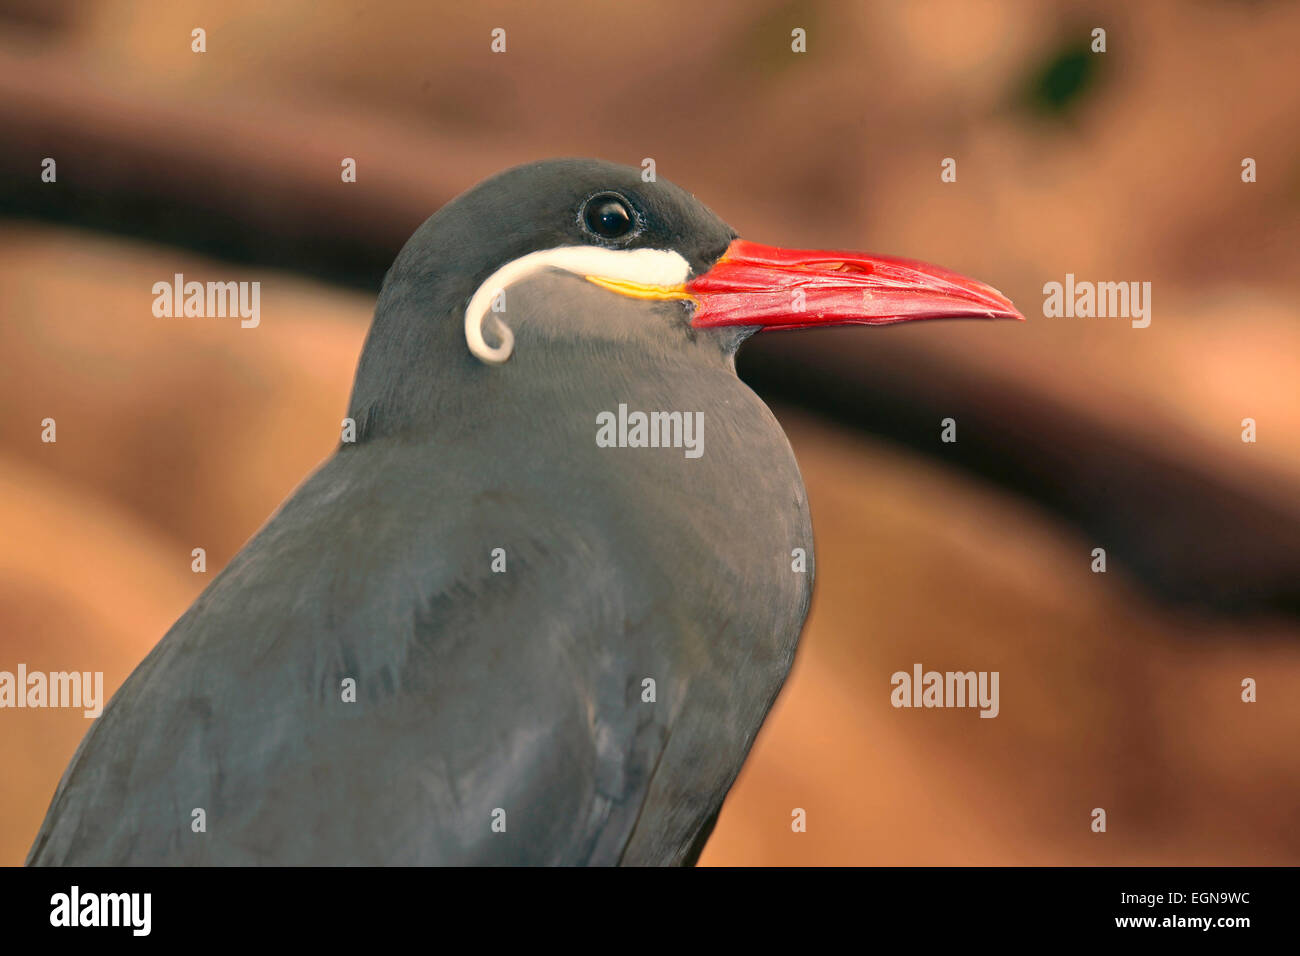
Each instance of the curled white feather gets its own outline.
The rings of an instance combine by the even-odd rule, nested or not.
[[[511,285],[542,269],[557,269],[579,275],[667,288],[678,286],[685,281],[690,267],[680,254],[672,250],[648,249],[616,250],[593,246],[564,246],[532,252],[505,264],[483,281],[469,301],[465,314],[465,339],[470,352],[485,364],[499,365],[508,360],[513,350],[514,336],[509,326],[491,311],[491,304],[498,294]],[[496,346],[489,345],[483,333],[489,317],[492,321],[491,332],[500,340]]]

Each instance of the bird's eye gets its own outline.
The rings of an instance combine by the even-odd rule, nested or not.
[[[587,229],[596,235],[608,239],[613,239],[626,235],[633,228],[635,220],[627,202],[619,196],[611,194],[604,194],[592,198],[587,203],[583,212],[583,221]]]

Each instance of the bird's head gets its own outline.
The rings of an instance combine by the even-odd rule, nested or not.
[[[661,356],[706,342],[728,360],[743,339],[758,331],[957,317],[1022,318],[1008,299],[987,285],[925,263],[861,253],[788,250],[747,242],[692,195],[665,180],[646,181],[638,169],[595,160],[563,159],[527,164],[499,174],[449,202],[412,235],[387,275],[358,373],[355,399],[383,400],[394,384],[379,379],[446,366],[447,359],[480,368],[504,365],[524,349],[554,349],[579,342],[578,354],[597,353],[604,362],[649,351]]]

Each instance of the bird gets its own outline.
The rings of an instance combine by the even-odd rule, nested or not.
[[[1008,298],[987,285],[932,265],[866,253],[787,250],[747,241],[686,190],[634,168],[586,158],[530,162],[493,176],[447,203],[414,231],[385,275],[355,375],[342,441],[235,556],[124,682],[86,734],[62,777],[26,862],[30,865],[692,865],[696,859],[790,669],[813,591],[815,560],[807,496],[791,446],[772,411],[736,374],[735,351],[756,332],[938,318],[1022,318]]]

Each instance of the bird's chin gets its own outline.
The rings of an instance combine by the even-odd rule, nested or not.
[[[716,343],[721,352],[733,357],[743,344],[763,328],[759,325],[734,325],[702,327],[694,322],[696,307],[693,303],[689,308],[685,319],[686,333],[692,338],[707,337],[709,341]]]

